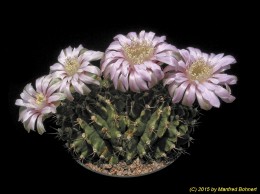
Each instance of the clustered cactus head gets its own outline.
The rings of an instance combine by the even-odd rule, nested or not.
[[[197,122],[198,109],[193,104],[197,102],[201,109],[208,110],[220,106],[219,98],[228,103],[233,102],[235,97],[231,95],[230,85],[235,84],[238,79],[234,76],[225,74],[224,71],[230,68],[230,65],[236,62],[232,56],[221,54],[206,54],[195,48],[179,49],[165,42],[165,36],[160,37],[151,32],[142,31],[138,34],[132,31],[126,35],[117,35],[104,53],[85,49],[81,45],[77,48],[69,47],[61,51],[57,62],[50,67],[50,74],[36,80],[36,92],[29,83],[21,95],[21,99],[16,100],[16,105],[21,106],[19,113],[19,119],[24,125],[28,132],[36,128],[41,135],[45,130],[43,124],[44,119],[54,114],[56,120],[58,137],[66,142],[66,147],[73,152],[78,160],[91,161],[100,161],[114,164],[121,160],[131,163],[137,157],[149,160],[174,159],[184,152],[192,139],[190,135]],[[101,59],[100,68],[89,63]]]

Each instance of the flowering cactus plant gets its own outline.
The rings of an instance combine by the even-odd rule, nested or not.
[[[43,121],[50,116],[56,117],[56,133],[59,138],[64,141],[66,146],[80,163],[95,165],[108,165],[115,166],[123,162],[128,165],[135,163],[147,164],[173,161],[188,148],[192,139],[191,134],[197,123],[199,109],[209,110],[213,107],[220,108],[220,99],[225,102],[230,103],[234,101],[235,97],[231,95],[230,85],[235,84],[237,80],[236,76],[225,74],[225,70],[229,69],[236,61],[233,56],[221,54],[207,54],[196,48],[180,49],[166,42],[166,36],[157,36],[152,32],[142,31],[138,34],[132,31],[126,35],[117,35],[104,53],[83,48],[81,45],[76,48],[69,47],[61,51],[58,57],[58,62],[50,67],[50,74],[37,79],[35,84],[36,90],[30,84],[26,85],[20,99],[16,100],[15,104],[20,106],[19,119],[27,131],[36,130],[42,135],[45,131]],[[100,60],[100,68],[90,62]],[[121,175],[115,172],[111,174]]]

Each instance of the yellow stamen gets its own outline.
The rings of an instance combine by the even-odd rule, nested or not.
[[[123,47],[125,56],[127,60],[128,60],[131,65],[137,64],[141,64],[145,61],[150,59],[152,57],[154,50],[153,46],[145,41],[141,42],[132,41],[132,43]]]
[[[192,64],[189,68],[187,72],[188,74],[189,79],[193,81],[197,81],[202,82],[208,79],[212,74],[212,67],[207,64],[203,59],[199,59],[193,63]]]
[[[37,93],[36,96],[36,101],[35,101],[37,105],[41,105],[45,100],[45,98],[43,94],[41,93]]]
[[[65,67],[64,65],[65,70],[69,76],[71,76],[75,74],[78,70],[80,66],[80,65],[77,58],[67,58],[65,62]]]

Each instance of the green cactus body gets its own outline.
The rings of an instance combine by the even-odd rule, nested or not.
[[[190,134],[194,125],[198,111],[191,107],[173,104],[165,89],[155,87],[151,90],[143,93],[125,93],[115,90],[107,80],[101,80],[100,86],[91,86],[92,92],[85,96],[74,94],[74,101],[72,102],[66,100],[57,109],[57,125],[61,126],[57,130],[58,137],[67,142],[69,148],[80,161],[96,161],[101,160],[110,164],[115,164],[122,160],[131,163],[134,159],[138,157],[144,160],[163,160],[169,158],[173,158],[188,146],[191,139]]]

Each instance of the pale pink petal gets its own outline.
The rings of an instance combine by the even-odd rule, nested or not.
[[[180,85],[179,86],[175,91],[172,101],[173,103],[177,103],[180,102],[186,89],[189,84],[189,82],[187,81],[185,82]]]
[[[52,76],[55,78],[61,78],[62,79],[66,76],[68,76],[67,71],[66,73],[63,69],[62,71],[56,71],[52,73]]]
[[[130,32],[127,34],[127,38],[128,36],[131,40],[135,41],[137,38],[137,36],[136,32]]]
[[[121,70],[122,68],[122,73],[125,77],[128,73],[129,71],[129,65],[128,61],[124,61],[122,64]]]
[[[107,49],[108,50],[118,50],[122,49],[122,47],[119,42],[120,41],[115,41],[111,43]]]
[[[39,114],[34,114],[34,116],[33,114],[29,120],[28,127],[28,128],[34,131],[35,127],[35,123],[37,118]]]
[[[46,106],[48,107],[44,107],[41,111],[42,115],[43,114],[55,113],[56,112],[56,108],[52,106]]]
[[[113,83],[115,87],[116,90],[118,87],[118,81],[120,73],[121,73],[120,70],[117,70],[114,75],[112,81],[113,79]]]
[[[147,84],[138,73],[134,72],[133,74],[134,74],[136,85],[137,83],[138,88],[140,88],[142,90],[148,90],[149,89],[147,85]]]
[[[210,110],[212,107],[207,100],[204,99],[201,94],[197,89],[196,92],[196,96],[199,104],[202,109],[206,110]]]
[[[128,74],[125,76],[124,76],[121,74],[119,78],[121,81],[126,91],[129,89],[128,75]]]
[[[230,64],[232,64],[236,63],[236,61],[234,57],[229,55],[227,56],[225,56],[221,59],[217,61],[215,66],[213,68],[213,73],[218,72],[216,71],[221,71],[222,69],[226,69],[225,70],[229,68],[230,66]]]
[[[77,92],[83,95],[83,90],[80,84],[73,79],[71,83],[72,83],[72,85]]]
[[[56,102],[57,101],[64,100],[66,98],[65,94],[61,93],[56,93],[54,94],[48,98],[48,103]]]
[[[31,99],[34,98],[25,91],[23,91],[20,95],[20,96],[22,99],[23,100],[26,102],[27,102]]]
[[[212,82],[214,84],[219,84],[219,80],[215,78],[209,78],[208,81]]]
[[[38,93],[42,93],[42,81],[44,78],[44,76],[39,78],[36,80],[36,90]]]
[[[28,110],[24,113],[23,119],[22,117],[22,122],[24,122],[28,120],[35,112],[34,110],[30,110],[26,109]]]
[[[175,48],[173,45],[172,45],[165,43],[163,43],[159,45],[156,50],[156,53],[160,53],[169,50],[167,51],[177,52],[176,46]]]
[[[44,125],[43,124],[42,115],[40,115],[37,120],[37,130],[39,134],[43,134],[45,131]]]
[[[154,37],[153,42],[152,40],[152,45],[155,46],[165,41],[166,39],[166,37],[164,36],[160,36],[162,37]]]
[[[184,49],[180,49],[182,50],[179,50],[179,52],[184,60],[185,61],[188,63],[190,62],[190,56],[188,51]]]
[[[169,93],[172,98],[173,96],[175,91],[178,87],[180,85],[174,84],[170,84],[168,88]]]
[[[73,48],[71,56],[72,55],[74,57],[78,57],[79,53],[83,48],[82,45],[78,45],[80,46],[77,48]]]
[[[149,82],[148,83],[149,88],[151,88],[158,83],[159,79],[158,81],[157,75],[156,77],[150,70],[149,73],[151,77],[151,81]]]
[[[110,65],[110,64],[115,62],[117,59],[111,58],[107,59],[105,59],[103,63],[101,65],[101,72],[104,72],[106,67]],[[123,60],[122,58],[121,60]]]
[[[142,77],[145,81],[150,82],[151,80],[151,76],[148,72],[147,74],[147,70],[143,70],[140,66],[141,65],[135,65],[135,69]]]
[[[28,111],[27,108],[23,107],[20,107],[19,110],[19,117],[18,121],[21,121],[27,111]]]
[[[177,64],[178,64],[176,60],[173,56],[157,56],[156,54],[156,60],[157,60],[163,63],[174,66]]]
[[[178,69],[174,66],[169,65],[167,66],[163,69],[164,73],[171,71],[175,71]]]
[[[28,133],[30,132],[30,128],[28,126],[30,120],[26,120],[28,121],[23,122],[23,125],[25,129]]]
[[[59,90],[60,91],[64,91],[66,86],[71,84],[69,83],[68,82],[68,77],[64,78],[61,82],[61,84]]]
[[[220,84],[226,84],[224,83],[231,85],[236,84],[237,80],[237,77],[232,75],[224,74],[215,74],[214,73],[213,78],[219,79],[218,80]]]
[[[205,89],[202,93],[201,91],[201,93],[204,99],[205,99],[213,106],[218,108],[220,106],[220,102],[219,100],[214,93],[206,88]]]
[[[110,58],[124,58],[124,56],[122,52],[112,51],[107,51],[105,57],[106,60]]]
[[[113,69],[113,65],[109,65],[105,70],[103,73],[104,78],[108,78],[108,75],[111,74],[111,69]]]
[[[113,81],[115,74],[121,65],[124,60],[125,59],[119,59],[113,64],[111,64],[112,66],[110,70],[110,77]]]
[[[65,54],[67,57],[71,57],[72,51],[72,47],[70,46],[68,47],[64,50]]]
[[[42,93],[45,94],[46,94],[47,91],[46,91],[48,87],[51,80],[52,80],[52,76],[50,75],[49,75],[45,77],[42,82]]]
[[[89,66],[82,68],[85,70],[83,71],[89,72],[94,74],[99,75],[101,74],[100,69],[98,67],[89,65]]]
[[[80,83],[83,90],[83,94],[85,95],[91,92],[91,91],[84,83]]]
[[[216,65],[216,64],[224,55],[224,53],[222,53],[220,54],[214,55],[214,57],[211,53],[211,57],[209,61],[211,63],[209,64],[215,65]]]
[[[100,84],[98,80],[96,80],[93,78],[84,74],[80,74],[79,77],[80,80],[87,84],[94,84],[99,85]]]
[[[123,92],[126,92],[126,90],[122,82],[121,78],[122,74],[119,76],[118,82],[118,86],[117,84],[118,90],[119,90]]]
[[[178,69],[184,71],[187,69],[188,65],[182,61],[178,61],[177,65],[178,63]]]
[[[115,35],[114,40],[118,40],[122,46],[127,45],[125,44],[130,44],[131,42],[132,41],[123,35],[120,34],[116,36]]]
[[[193,102],[194,103],[196,97],[195,94],[195,90],[196,92],[195,87],[194,85],[190,85],[188,89],[186,91],[183,98],[182,104],[186,105],[187,106],[192,106]]]
[[[136,82],[135,77],[133,73],[130,73],[129,78],[129,85],[131,90],[135,92],[140,92],[140,90]]]
[[[144,39],[148,42],[151,42],[153,39],[155,35],[155,33],[153,32],[148,32],[150,33],[146,33],[144,38],[146,38]]]
[[[93,61],[101,59],[104,55],[104,54],[103,52],[88,50],[87,51],[83,53],[84,60],[91,61]]]
[[[51,72],[56,71],[60,71],[64,70],[64,66],[59,63],[55,63],[54,65],[50,66],[50,68]]]
[[[209,82],[205,82],[201,84],[204,86],[209,90],[214,91],[216,89],[216,85]]]
[[[172,83],[175,79],[175,77],[168,77],[170,78],[165,78],[163,82],[164,85],[167,85]]]
[[[227,90],[220,86],[217,86],[216,91],[215,89],[215,94],[221,98],[224,102],[229,103],[233,102],[235,99],[235,97],[231,95],[230,94]]]
[[[27,91],[30,96],[35,96],[36,94],[36,92],[32,86],[31,83],[29,85],[28,83],[25,87],[26,92]]]
[[[184,76],[176,76],[175,81],[175,82],[179,84],[183,83],[183,82],[188,80],[188,78]]]
[[[70,84],[67,84],[65,88],[64,89],[65,95],[66,93],[67,99],[69,99],[71,101],[74,99],[71,93],[70,88]]]
[[[59,81],[53,84],[47,89],[46,96],[48,96],[52,95],[55,91],[59,89],[61,85],[61,81]]]
[[[22,99],[17,99],[15,103],[15,105],[20,106],[24,106],[24,103]]]
[[[139,39],[143,40],[145,38],[145,34],[146,34],[144,30],[142,30],[139,34]]]
[[[63,65],[65,64],[66,56],[64,52],[64,51],[63,49],[58,57],[58,61]]]

